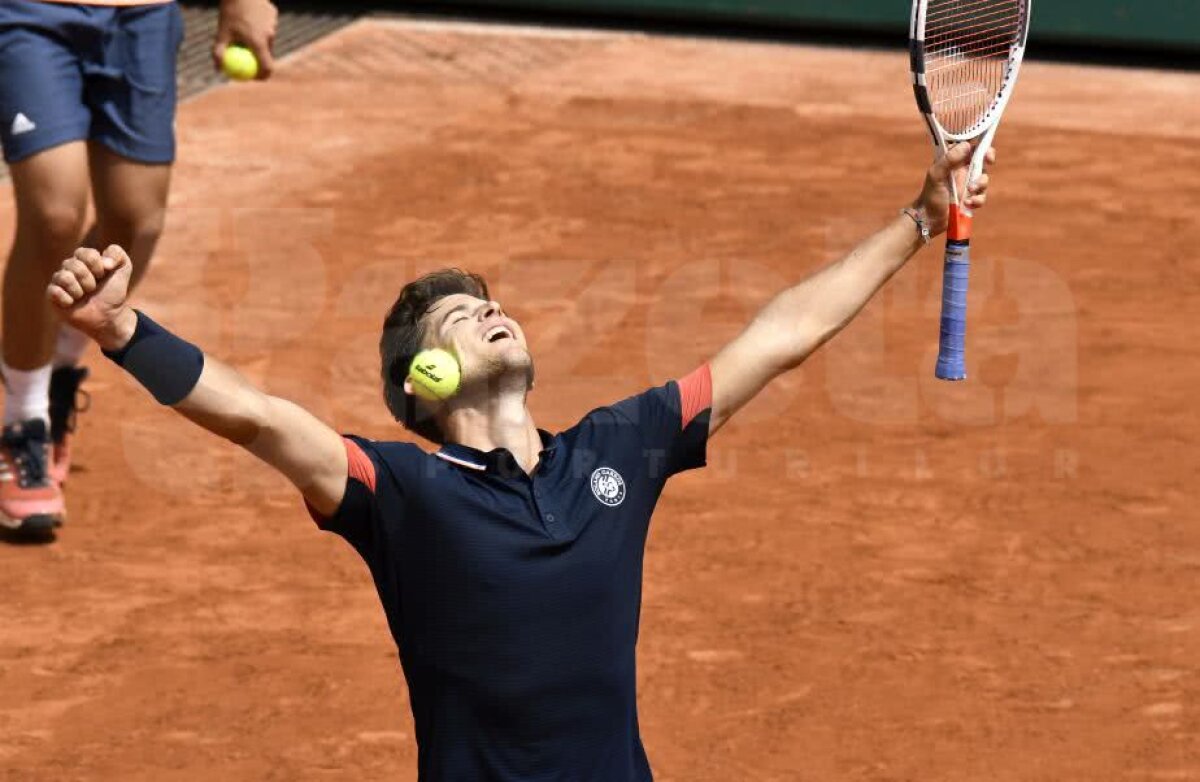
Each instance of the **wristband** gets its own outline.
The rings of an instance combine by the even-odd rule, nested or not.
[[[135,310],[138,322],[133,335],[125,346],[115,351],[102,350],[105,356],[124,369],[149,391],[159,403],[169,406],[176,405],[189,395],[199,380],[204,364],[204,354],[199,348],[169,332],[140,311]]]

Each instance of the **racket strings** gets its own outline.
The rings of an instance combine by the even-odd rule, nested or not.
[[[935,1],[929,7],[927,14],[927,28],[936,24],[943,24],[965,18],[969,18],[977,20],[992,16],[998,16],[1008,13],[1010,8],[1020,6],[1019,0],[960,0],[952,6],[944,0],[940,8]]]
[[[982,121],[1000,94],[1009,72],[1011,52],[1021,39],[1026,19],[1026,3],[1022,0],[931,0],[927,8],[925,37],[927,82],[935,117],[950,134],[964,134]]]

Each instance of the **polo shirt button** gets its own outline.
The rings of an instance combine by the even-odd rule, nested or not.
[[[551,513],[547,513],[545,516],[545,520],[550,523],[553,523],[555,520],[555,516]]]
[[[539,498],[542,496],[542,492],[538,489],[534,489],[533,493],[535,497]]]

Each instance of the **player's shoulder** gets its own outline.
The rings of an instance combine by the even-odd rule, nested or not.
[[[398,477],[413,469],[417,469],[431,457],[428,453],[412,442],[403,441],[377,440],[347,433],[344,437],[363,451],[377,467],[382,467]]]
[[[677,381],[672,380],[660,385],[648,388],[612,403],[595,408],[586,413],[574,429],[591,426],[637,426],[646,420],[646,416],[665,409],[678,409],[680,397]]]

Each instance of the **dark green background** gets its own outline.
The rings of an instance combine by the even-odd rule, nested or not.
[[[906,34],[911,3],[907,0],[481,0],[474,0],[473,5],[523,9],[543,9],[597,13],[617,13],[650,17],[722,20],[795,26],[808,25]],[[1034,3],[1033,43],[1099,44],[1144,49],[1165,49],[1194,52],[1200,51],[1200,0],[1039,0]]]

